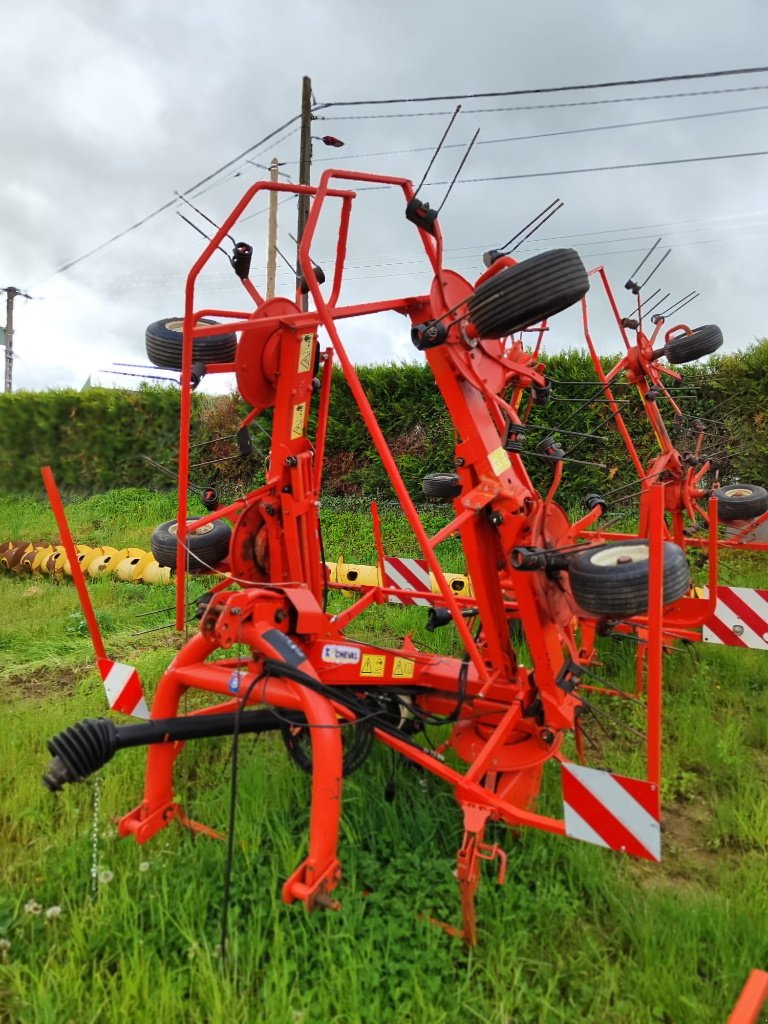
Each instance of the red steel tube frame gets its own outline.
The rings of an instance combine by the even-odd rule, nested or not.
[[[316,188],[271,184],[280,191],[306,192],[314,197],[299,249],[299,265],[316,310],[271,316],[256,293],[256,314],[194,310],[194,287],[201,269],[264,182],[249,188],[190,271],[186,286],[179,463],[179,579],[177,593],[177,625],[183,622],[183,572],[186,531],[192,341],[221,330],[196,323],[211,312],[237,321],[230,328],[247,332],[253,324],[289,335],[323,326],[410,526],[441,592],[424,596],[449,610],[466,652],[465,661],[421,654],[407,638],[400,648],[386,649],[347,639],[341,630],[365,609],[398,591],[374,586],[339,615],[327,616],[317,602],[317,585],[302,585],[309,566],[296,555],[295,574],[233,592],[218,584],[197,635],[187,642],[159,681],[151,717],[174,717],[182,694],[193,687],[231,701],[232,662],[207,660],[217,649],[236,643],[251,647],[252,657],[235,672],[242,705],[260,702],[303,712],[311,726],[313,773],[309,855],[285,884],[284,899],[302,899],[310,906],[327,899],[341,873],[336,855],[341,792],[342,756],[337,720],[356,717],[342,701],[326,695],[329,685],[363,691],[371,680],[322,659],[324,646],[342,643],[358,653],[354,664],[380,660],[379,686],[395,686],[398,661],[408,661],[413,698],[427,711],[445,715],[466,704],[469,709],[454,730],[456,753],[470,765],[463,774],[404,736],[376,727],[377,739],[452,785],[465,816],[465,841],[460,852],[459,875],[465,912],[465,935],[473,935],[472,897],[477,880],[476,860],[500,856],[482,840],[486,819],[564,834],[565,822],[529,811],[526,801],[538,787],[543,762],[560,756],[560,732],[576,727],[577,698],[559,681],[563,671],[591,660],[589,621],[577,646],[574,613],[566,588],[547,584],[542,574],[498,568],[498,556],[519,544],[549,539],[569,547],[579,529],[596,521],[599,508],[572,525],[553,501],[563,467],[558,463],[544,498],[533,488],[520,456],[506,453],[501,443],[505,417],[518,423],[517,413],[497,395],[508,381],[545,383],[538,366],[517,346],[480,339],[465,347],[455,324],[451,343],[426,352],[437,383],[462,436],[456,452],[464,487],[452,525],[428,537],[338,332],[335,320],[388,309],[403,312],[415,323],[461,307],[473,286],[442,266],[442,235],[436,222],[430,232],[417,227],[435,278],[430,295],[337,308],[353,192],[330,186],[333,180],[386,184],[400,188],[407,203],[414,199],[413,185],[406,179],[328,170]],[[663,647],[663,487],[650,490],[650,599],[647,620],[648,646],[647,762],[649,781],[658,786],[661,767],[661,659]],[[142,842],[182,812],[174,800],[173,767],[183,744],[171,743],[150,748],[143,802],[121,820],[120,830]],[[468,603],[455,595],[435,555],[435,545],[456,531],[461,536],[485,634],[476,640],[462,614]],[[330,301],[321,292],[310,250],[324,202],[330,197],[342,199],[341,223]],[[281,660],[280,648],[269,636],[283,637],[295,619],[291,643],[305,677],[315,679],[323,692],[293,681],[260,676],[262,659]],[[542,724],[524,713],[524,699],[534,692],[534,674],[518,663],[507,632],[513,593],[531,651]],[[241,523],[269,485],[199,520],[198,526],[228,515]],[[323,373],[316,453],[322,451],[330,391],[330,373]],[[317,491],[321,476],[308,455],[310,487]],[[285,502],[312,502],[314,495],[293,495],[289,486]],[[377,529],[378,560],[383,563],[383,549]],[[285,427],[288,408],[275,414]]]

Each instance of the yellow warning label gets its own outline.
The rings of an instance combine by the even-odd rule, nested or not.
[[[306,403],[299,403],[294,408],[293,413],[291,433],[291,439],[296,439],[304,434],[304,423],[305,419]]]
[[[364,655],[362,661],[360,672],[361,676],[380,677],[384,675],[386,659],[386,655]]]
[[[406,678],[411,679],[414,675],[414,661],[400,657],[394,657],[393,677],[398,678]]]
[[[310,333],[301,336],[300,341],[300,345],[298,367],[298,372],[308,372],[311,366],[312,352],[314,338],[314,334]]]
[[[494,472],[498,476],[510,468],[509,456],[502,446],[493,451],[489,455],[489,461]]]

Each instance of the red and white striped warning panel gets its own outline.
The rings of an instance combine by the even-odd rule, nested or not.
[[[702,628],[702,640],[705,642],[752,649],[768,650],[768,590],[764,590],[718,586],[716,606],[713,615]]]
[[[431,582],[428,564],[425,560],[384,557],[385,586],[392,588],[407,591],[417,591],[431,593]],[[426,606],[430,606],[432,602],[427,598],[405,596],[401,597],[390,595],[388,599],[390,603],[410,604]]]
[[[650,782],[626,777],[572,763],[561,763],[564,807],[565,833],[570,837],[657,862],[661,857],[660,822],[660,803],[658,787]]]
[[[98,658],[98,667],[102,677],[110,709],[118,711],[139,718],[150,719],[149,710],[144,696],[141,682],[137,671],[134,667],[104,658]]]

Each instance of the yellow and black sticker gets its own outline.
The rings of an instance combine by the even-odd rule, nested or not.
[[[291,432],[291,440],[296,439],[304,434],[304,428],[306,407],[306,403],[299,403],[294,407],[293,412]]]
[[[414,662],[409,659],[396,656],[394,660],[393,675],[394,678],[404,678],[411,679],[414,675]]]
[[[368,654],[363,656],[360,672],[361,676],[376,677],[382,677],[385,671],[386,655],[374,655]]]
[[[510,468],[509,456],[502,446],[489,454],[488,459],[494,473],[498,476]]]
[[[310,333],[301,336],[300,340],[300,344],[298,368],[298,373],[307,372],[311,369],[313,344],[314,340],[314,334]]]

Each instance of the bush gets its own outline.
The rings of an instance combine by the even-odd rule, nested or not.
[[[85,391],[21,392],[0,397],[0,432],[5,442],[0,453],[0,487],[8,494],[40,493],[40,466],[50,463],[63,490],[84,495],[127,486],[171,489],[177,463],[179,392],[159,387],[142,387],[136,392],[92,388]],[[681,368],[682,382],[668,381],[686,417],[673,427],[675,444],[682,452],[695,450],[698,416],[705,428],[704,447],[725,482],[737,476],[762,485],[768,480],[768,338],[745,350]],[[547,486],[550,465],[536,456],[535,445],[554,427],[590,435],[556,434],[569,458],[558,498],[565,505],[577,504],[586,494],[612,488],[611,479],[632,480],[636,475],[587,353],[573,350],[543,358],[553,385],[553,401],[531,408],[525,463],[538,487]],[[402,364],[358,368],[358,374],[409,491],[420,496],[423,475],[453,469],[455,431],[428,365]],[[233,435],[248,410],[240,396],[192,396],[192,481],[201,485],[216,483],[226,500],[261,481],[269,443],[271,412],[263,415],[250,427],[255,446],[253,456],[239,458]],[[324,493],[391,498],[392,487],[341,371],[333,372],[329,428],[324,467]],[[612,389],[645,465],[658,449],[635,388],[620,379]],[[150,466],[144,455],[169,468],[171,477]]]

